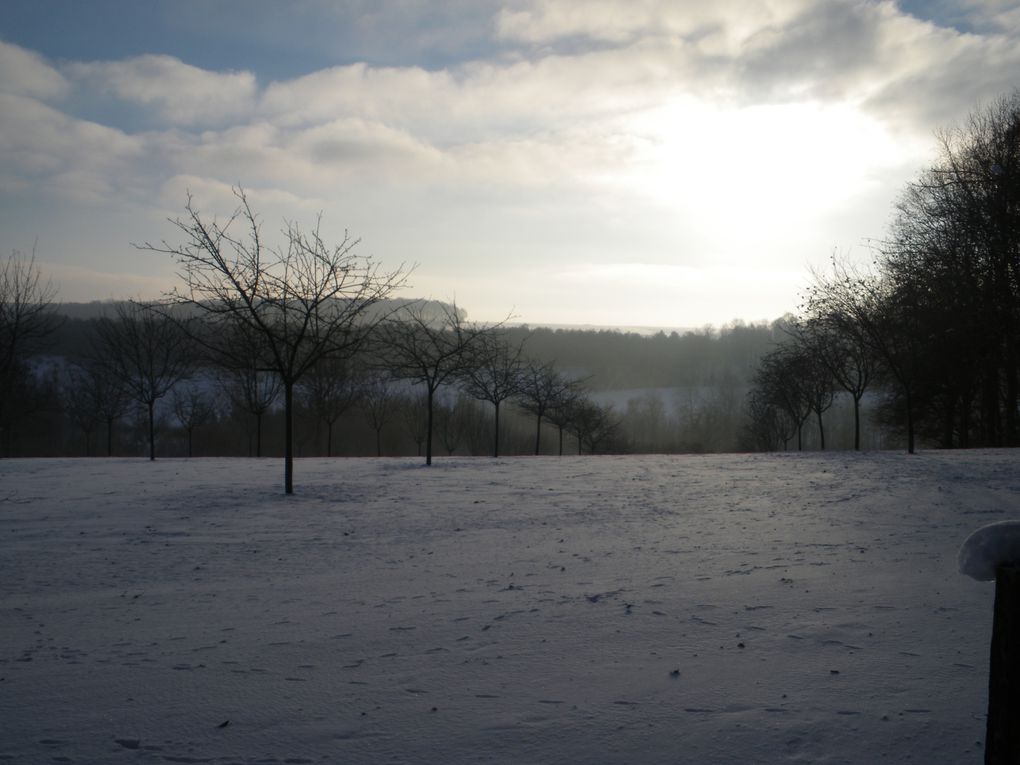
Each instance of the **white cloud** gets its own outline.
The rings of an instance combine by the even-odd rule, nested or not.
[[[963,7],[976,18],[975,26],[1007,35],[1014,38],[1020,35],[1020,8],[1014,0],[962,0]]]
[[[159,118],[175,125],[220,124],[243,117],[250,112],[257,93],[257,81],[251,72],[213,72],[189,65],[173,57],[164,55],[145,55],[123,61],[76,63],[69,66],[68,71],[73,78],[128,102],[153,109]]]
[[[261,112],[281,125],[296,126],[329,121],[342,117],[356,116],[366,119],[414,121],[418,115],[433,113],[449,103],[456,88],[451,75],[445,71],[431,72],[416,67],[398,68],[377,68],[360,63],[326,69],[287,81],[269,83],[261,100]]]
[[[143,141],[114,128],[74,118],[30,98],[0,93],[0,160],[5,171],[44,188],[59,196],[72,197],[81,201],[95,200],[109,194],[121,192],[129,184],[135,162],[143,156]]]
[[[901,13],[892,3],[816,5],[783,27],[764,30],[751,40],[743,60],[742,88],[759,100],[819,100],[859,105],[901,131],[929,134],[935,127],[972,109],[976,101],[1010,90],[1020,63],[1020,44],[998,35],[980,36],[961,32]]]
[[[44,99],[57,99],[67,94],[70,86],[63,75],[36,53],[0,40],[0,92],[16,95],[21,95]]]
[[[161,186],[155,198],[165,211],[165,216],[172,219],[181,217],[189,197],[195,210],[205,217],[214,217],[221,220],[228,218],[238,209],[239,200],[235,192],[239,187],[235,184],[221,181],[204,176],[180,174],[169,178]],[[329,203],[324,199],[299,195],[284,189],[261,186],[243,186],[243,191],[257,214],[272,215],[271,228],[285,219],[308,220],[327,208]]]
[[[1020,17],[1015,5],[992,0],[956,0],[987,34],[971,34],[905,14],[890,2],[781,2],[671,3],[664,0],[638,0],[628,3],[603,0],[578,5],[567,0],[534,0],[505,9],[498,18],[498,34],[536,46],[531,54],[540,58],[540,66],[561,56],[570,63],[585,63],[574,71],[591,74],[589,82],[602,84],[604,94],[634,92],[694,95],[711,100],[744,103],[818,101],[864,105],[902,129],[928,133],[939,123],[971,109],[977,99],[986,99],[1015,87],[1015,73],[1020,65]],[[600,60],[611,64],[616,76],[589,65]],[[593,43],[596,53],[583,52]]]
[[[500,11],[496,28],[502,37],[534,43],[549,43],[564,39],[579,38],[615,43],[627,43],[650,36],[695,39],[712,35],[717,46],[724,42],[726,50],[735,51],[750,34],[764,27],[783,24],[792,14],[808,4],[803,0],[773,0],[769,2],[758,0],[733,0],[723,3],[679,3],[668,0],[632,0],[626,3],[615,0],[596,0],[579,4],[570,0],[530,0]]]

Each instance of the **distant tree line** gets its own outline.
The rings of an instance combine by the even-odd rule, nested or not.
[[[603,330],[552,329],[472,323],[454,305],[389,297],[371,306],[361,327],[372,329],[351,356],[331,355],[308,368],[293,388],[291,455],[296,456],[446,454],[530,454],[733,451],[744,447],[741,401],[758,358],[775,341],[776,325],[734,323],[728,327],[646,335]],[[0,425],[3,455],[286,455],[286,414],[281,376],[264,357],[264,339],[249,326],[217,326],[194,307],[172,302],[54,305],[34,262],[15,253],[6,260],[34,273],[45,320],[32,334],[37,337],[21,351],[14,388]],[[444,377],[417,371],[434,356]],[[432,428],[428,427],[430,374],[432,378]],[[215,343],[225,343],[231,355],[209,349]],[[460,350],[443,358],[447,343]]]
[[[728,327],[649,336],[607,331],[554,330],[472,322],[455,305],[397,298],[407,274],[403,267],[387,273],[356,253],[357,242],[346,235],[338,245],[327,245],[316,227],[309,231],[287,223],[280,248],[269,245],[242,189],[234,215],[224,221],[203,217],[188,200],[183,217],[176,220],[179,240],[141,246],[171,256],[179,266],[180,285],[162,301],[100,304],[98,310],[69,306],[63,316],[33,259],[13,253],[4,263],[3,315],[5,408],[0,411],[1,454],[173,454],[283,454],[286,490],[292,491],[294,456],[420,453],[430,465],[435,454],[548,454],[638,451],[723,451],[739,448],[736,400],[774,328],[737,322]]]
[[[874,265],[866,270],[854,267],[847,258],[834,257],[829,272],[816,274],[798,316],[787,318],[781,342],[760,360],[747,400],[749,443],[760,449],[784,448],[795,440],[801,446],[805,427],[816,422],[818,444],[826,446],[822,415],[838,397],[852,401],[856,425],[856,447],[860,446],[860,404],[870,390],[876,399],[876,423],[899,432],[911,453],[919,442],[945,448],[1017,446],[1020,387],[1020,144],[1020,90],[973,113],[963,127],[939,132],[937,159],[902,193],[887,240],[874,243]]]
[[[509,440],[511,453],[540,453],[535,433],[554,424],[560,434],[559,453],[563,451],[563,433],[575,439],[578,454],[624,450],[611,407],[593,402],[581,382],[524,355],[522,346],[510,346],[500,327],[467,322],[456,306],[424,301],[404,304],[377,326],[356,354],[322,358],[294,383],[291,417],[301,433],[292,439],[293,456],[420,454],[430,465],[433,454],[500,454]],[[286,412],[281,375],[261,362],[217,363],[195,337],[212,331],[199,316],[180,321],[164,315],[165,305],[115,303],[102,318],[52,323],[58,340],[64,328],[85,344],[72,353],[36,357],[7,389],[32,391],[38,406],[11,407],[5,422],[5,454],[76,454],[87,456],[130,454],[190,456],[194,454],[286,454]]]

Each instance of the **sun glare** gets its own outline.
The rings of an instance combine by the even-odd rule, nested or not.
[[[694,218],[716,228],[753,230],[758,237],[788,227],[789,223],[841,208],[852,198],[870,189],[875,172],[896,162],[896,145],[880,124],[850,106],[825,106],[809,103],[720,108],[692,100],[680,100],[635,117],[630,127],[640,148],[626,182],[658,204],[685,210]]]

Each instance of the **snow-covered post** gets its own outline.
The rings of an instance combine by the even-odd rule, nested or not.
[[[1020,762],[1020,521],[1005,521],[983,527],[970,535],[959,550],[959,571],[979,581],[995,580],[996,584],[989,673],[989,696],[986,733],[985,765],[1011,765]]]

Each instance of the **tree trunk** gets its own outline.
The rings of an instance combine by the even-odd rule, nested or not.
[[[329,459],[332,455],[331,449],[332,443],[332,438],[333,422],[329,421],[327,424],[327,456]]]
[[[860,403],[861,397],[857,395],[853,395],[854,411],[854,447],[855,451],[860,451]]]
[[[559,431],[558,456],[563,456],[563,434],[564,428],[560,425]]]
[[[149,450],[150,461],[155,461],[154,421],[154,401],[148,401],[148,418],[149,440],[150,449]]]
[[[262,413],[256,415],[256,456],[257,458],[261,457],[261,452],[262,436],[261,432],[262,420]]]
[[[1020,725],[1015,724],[1020,716],[1020,651],[1016,650],[1020,642],[1020,568],[1013,566],[1000,566],[996,572],[996,585],[990,658],[989,685],[985,756],[985,765],[1013,765],[1020,761]]]
[[[381,442],[381,427],[376,428],[376,439],[377,457],[382,457]]]
[[[293,494],[293,381],[284,380],[285,418],[285,494]]]
[[[911,393],[908,385],[905,392],[907,423],[908,454],[915,454],[914,422],[912,400]]]
[[[106,421],[107,429],[107,456],[110,457],[112,456],[112,429],[113,419],[108,417]]]
[[[960,427],[959,444],[961,448],[969,448],[970,444],[971,415],[972,403],[972,395],[968,389],[962,396],[962,402],[960,420]]]
[[[954,391],[948,394],[947,401],[944,407],[943,416],[943,430],[941,447],[952,450],[954,441],[953,436],[954,429],[956,422],[956,409],[958,398],[956,392]]]
[[[541,426],[542,424],[542,416],[540,413],[537,418],[536,442],[535,453],[537,457],[540,453]]]
[[[495,425],[493,458],[498,458],[499,450],[499,437],[500,415],[500,406],[499,402],[494,402],[495,408]]]
[[[1007,333],[1006,341],[1005,362],[1005,446],[1014,447],[1018,445],[1017,432],[1017,417],[1018,391],[1017,363],[1012,333]]]
[[[187,451],[187,455],[189,459],[192,457],[193,430],[194,428],[187,428],[187,445],[188,443]]]
[[[822,413],[821,409],[817,409],[816,412],[818,424],[820,443],[820,448],[823,452],[825,449],[825,439],[823,422],[822,417]]]
[[[983,447],[997,447],[1001,445],[1000,406],[999,366],[989,361],[985,366],[985,376],[982,401]]]
[[[428,391],[427,402],[427,422],[426,445],[426,465],[429,466],[432,464],[432,449],[433,427],[433,399],[434,389],[430,387]]]

